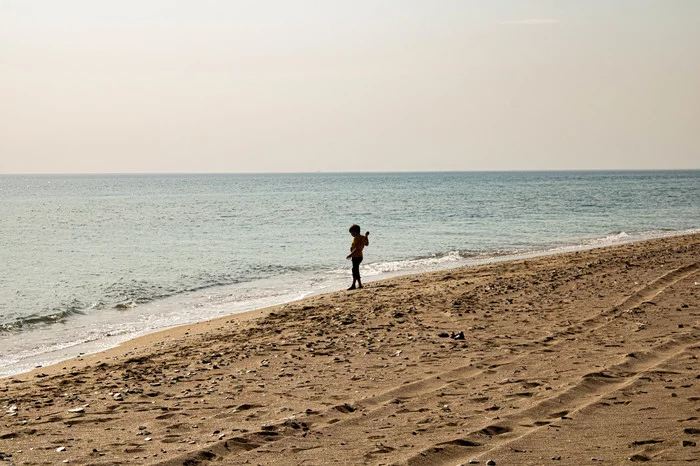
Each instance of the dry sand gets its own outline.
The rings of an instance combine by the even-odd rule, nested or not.
[[[110,351],[76,359],[0,381],[0,457],[14,465],[61,464],[89,465],[138,464],[194,465],[221,464],[306,465],[349,464],[457,465],[462,464],[615,464],[643,461],[690,464],[700,462],[700,235],[689,235],[587,251],[398,278],[372,283],[365,290],[337,292],[247,314],[169,330],[134,340]]]

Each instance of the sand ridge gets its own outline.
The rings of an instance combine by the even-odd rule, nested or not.
[[[223,464],[407,464],[411,465],[504,464],[559,464],[700,461],[700,413],[700,235],[687,235],[593,250],[397,278],[369,284],[364,290],[337,292],[247,314],[169,330],[126,343],[115,350],[73,360],[0,381],[0,456],[11,464],[163,464],[170,465]]]

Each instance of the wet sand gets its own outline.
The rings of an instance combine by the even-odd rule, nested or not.
[[[455,465],[462,464],[612,464],[649,461],[690,464],[700,457],[700,235],[689,235],[579,252],[396,278],[371,284],[363,290],[336,292],[246,314],[168,330],[127,342],[118,348],[0,380],[0,458],[13,465],[66,464],[84,465],[145,464],[184,465],[231,464],[291,465],[362,464]]]

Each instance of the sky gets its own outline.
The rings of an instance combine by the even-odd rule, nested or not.
[[[680,169],[700,169],[700,1],[680,0],[432,0],[270,0],[266,1],[160,0],[0,0],[0,173],[191,173],[242,172]]]

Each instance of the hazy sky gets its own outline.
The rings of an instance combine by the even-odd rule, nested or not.
[[[0,173],[361,171],[700,168],[700,0],[567,1],[487,0],[219,1],[201,0],[0,0]]]

